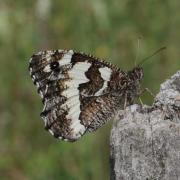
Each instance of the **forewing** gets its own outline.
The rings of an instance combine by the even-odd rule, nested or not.
[[[80,53],[76,53],[71,50],[57,50],[55,51],[43,51],[31,56],[29,68],[30,74],[34,83],[37,87],[40,95],[43,101],[44,107],[41,116],[45,123],[45,127],[51,134],[60,139],[74,141],[78,139],[87,131],[94,130],[94,126],[98,127],[98,121],[102,121],[102,125],[112,114],[109,107],[115,107],[115,98],[111,94],[111,90],[108,86],[108,84],[111,80],[112,73],[119,70],[116,67],[95,58],[91,56]]]

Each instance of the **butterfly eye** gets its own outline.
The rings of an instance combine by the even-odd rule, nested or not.
[[[59,66],[59,62],[55,61],[51,63],[50,66],[51,70],[57,70]]]

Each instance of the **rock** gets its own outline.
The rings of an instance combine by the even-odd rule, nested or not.
[[[110,144],[110,149],[111,179],[114,180],[176,180],[180,179],[180,71],[179,71],[161,85],[160,92],[156,96],[152,106],[145,105],[141,106],[136,104],[128,107],[123,111],[119,111],[116,117],[111,131]]]

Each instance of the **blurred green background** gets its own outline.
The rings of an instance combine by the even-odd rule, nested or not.
[[[43,49],[73,49],[92,54],[111,62],[126,70],[132,69],[137,52],[138,37],[141,37],[141,43],[138,61],[149,55],[155,50],[163,46],[167,46],[167,50],[154,57],[144,65],[145,76],[143,82],[143,86],[150,88],[153,92],[157,93],[159,88],[159,84],[176,72],[180,67],[180,0],[108,0],[27,0],[0,0],[0,180],[27,180],[31,179],[36,180],[57,179],[76,180],[105,180],[109,179],[109,149],[110,123],[94,133],[86,135],[79,141],[75,143],[62,142],[55,139],[47,132],[43,128],[43,122],[39,117],[42,107],[41,101],[30,78],[28,70],[28,60],[33,53]],[[143,95],[143,103],[152,104],[152,97],[147,94]]]

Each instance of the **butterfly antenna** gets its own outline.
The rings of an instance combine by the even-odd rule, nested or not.
[[[135,68],[136,66],[136,62],[139,56],[140,44],[141,38],[142,40],[141,35],[138,39],[137,48],[136,56],[134,62]]]
[[[165,45],[164,47],[161,47],[161,48],[157,50],[149,56],[140,61],[140,64],[139,62],[138,66],[142,66],[146,61],[160,52],[166,49]]]

